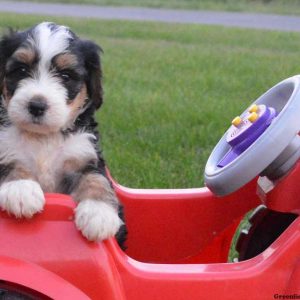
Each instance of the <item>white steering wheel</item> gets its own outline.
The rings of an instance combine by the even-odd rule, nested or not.
[[[293,167],[300,157],[300,138],[299,134],[300,128],[300,75],[296,75],[277,84],[260,97],[240,116],[234,119],[231,126],[215,147],[207,162],[205,170],[205,183],[210,190],[217,195],[222,196],[226,195],[235,191],[253,179],[260,174],[267,177],[271,180],[275,180],[283,176]]]

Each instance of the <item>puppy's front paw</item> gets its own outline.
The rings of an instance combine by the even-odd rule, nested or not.
[[[104,240],[108,238],[113,237],[118,231],[121,225],[123,224],[114,208],[109,205],[105,203],[100,201],[87,199],[80,202],[77,207],[75,211],[75,222],[77,227],[87,239],[91,241]]]
[[[43,192],[39,184],[32,180],[25,180],[21,179],[23,180],[18,180],[7,182],[1,185],[0,190],[0,207],[4,210],[20,219],[22,217],[31,218],[35,214],[42,211],[44,206],[45,200]]]

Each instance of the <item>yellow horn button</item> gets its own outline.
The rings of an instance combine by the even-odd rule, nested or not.
[[[253,105],[252,104],[248,110],[250,113],[254,113],[253,112],[257,113],[259,109],[258,105],[254,104]]]
[[[247,119],[252,123],[256,121],[259,117],[257,113],[256,112],[252,112],[248,117]]]
[[[242,121],[241,117],[238,116],[236,117],[232,120],[232,125],[236,126],[235,127],[239,126],[242,122]]]

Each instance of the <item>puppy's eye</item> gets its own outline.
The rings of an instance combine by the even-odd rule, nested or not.
[[[26,67],[20,67],[17,71],[19,72],[17,73],[23,74],[27,74],[28,70]]]
[[[69,74],[65,72],[64,72],[60,74],[60,77],[64,80],[62,81],[67,82],[71,80],[71,78],[70,74]]]
[[[22,65],[12,69],[12,70],[8,73],[12,75],[16,75],[20,77],[26,77],[29,73],[29,67],[25,65]]]
[[[58,76],[63,82],[64,83],[75,82],[81,79],[78,73],[73,70],[67,69],[63,69],[65,70],[57,70],[56,72],[56,76]]]

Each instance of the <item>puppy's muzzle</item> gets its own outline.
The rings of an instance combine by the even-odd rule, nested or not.
[[[34,99],[28,103],[28,110],[32,117],[39,118],[43,117],[45,113],[48,108],[48,105],[42,100],[38,99]]]

